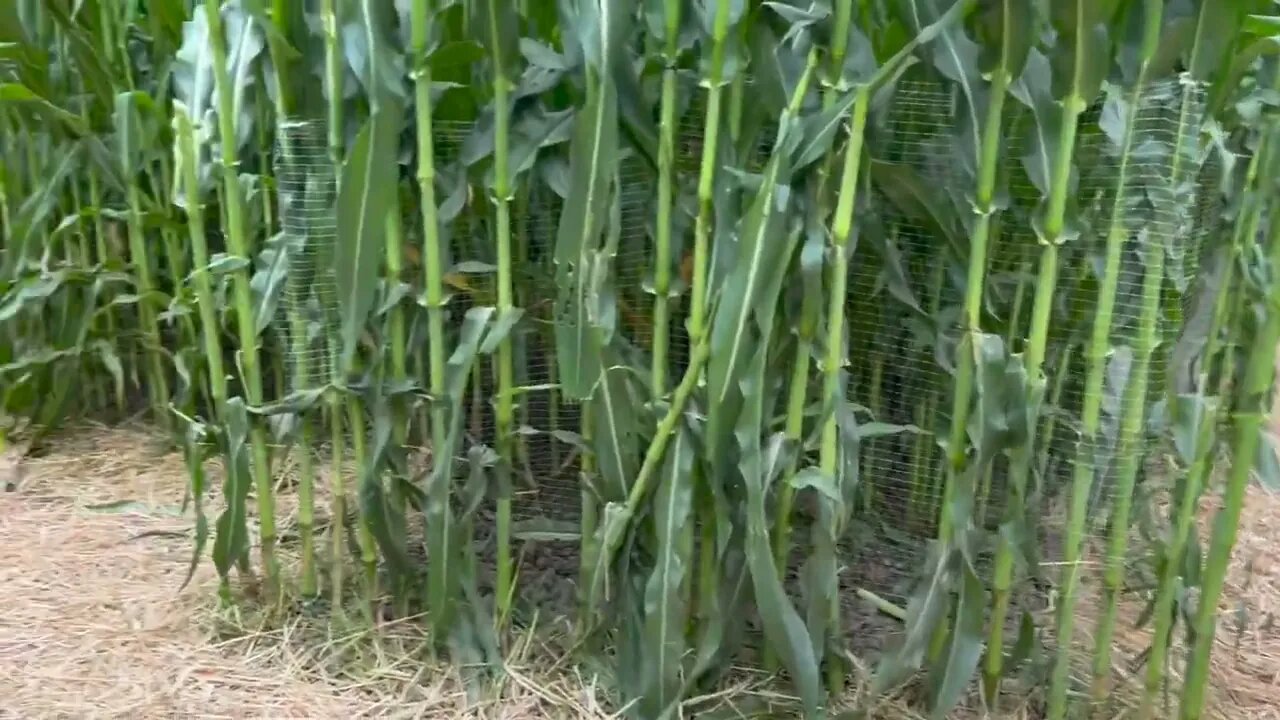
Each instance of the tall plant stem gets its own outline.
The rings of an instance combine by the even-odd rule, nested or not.
[[[600,503],[593,490],[587,483],[583,483],[580,493],[581,513],[581,538],[580,543],[579,594],[580,617],[583,623],[578,632],[584,633],[590,624],[590,580],[600,549],[597,533],[600,522]],[[580,423],[582,439],[588,446],[593,440],[594,430],[590,403],[582,404]],[[590,477],[595,470],[593,453],[583,453],[580,457],[580,470],[583,477]]]
[[[652,391],[655,398],[661,398],[666,394],[670,321],[672,207],[674,203],[677,84],[678,47],[682,0],[665,0],[665,44],[662,51],[664,66],[660,111],[658,161],[658,177],[654,269],[654,307],[651,370]]]
[[[823,377],[822,401],[838,408],[840,387],[839,378],[845,355],[845,324],[846,288],[849,271],[850,240],[853,230],[853,214],[859,185],[858,177],[861,166],[867,118],[872,95],[870,85],[863,85],[858,88],[852,111],[851,127],[839,184],[839,194],[831,225],[832,241],[829,258],[828,301],[825,345],[826,353],[822,366]],[[828,477],[836,477],[839,457],[839,429],[837,413],[833,411],[827,417],[822,428],[819,462],[821,472]],[[815,545],[815,554],[834,553],[839,518],[831,517],[833,510],[825,501],[820,509],[820,521],[830,536]],[[831,653],[826,653],[828,691],[835,695],[843,686],[844,676],[842,660]],[[839,592],[829,598],[827,634],[831,636],[840,637]],[[833,564],[834,558],[827,558],[826,564]]]
[[[193,276],[201,327],[210,395],[213,401],[215,417],[221,417],[228,393],[223,360],[220,330],[216,313],[211,279],[208,270],[210,260],[206,235],[203,209],[200,202],[196,152],[192,123],[184,107],[174,111],[178,149],[180,178],[187,205],[188,231],[196,271]]]
[[[398,383],[405,381],[408,375],[407,354],[407,335],[406,320],[403,308],[398,305],[389,309],[388,316],[391,351],[387,360],[392,381]],[[401,282],[403,271],[403,231],[398,205],[386,216],[386,247],[385,258],[387,273],[393,282]],[[403,442],[406,436],[404,423],[408,422],[403,412],[397,412],[396,417],[395,438],[396,442]]]
[[[1073,87],[1069,96],[1063,99],[1058,153],[1052,170],[1048,211],[1045,221],[1037,286],[1032,311],[1030,335],[1024,359],[1031,396],[1029,406],[1036,408],[1040,406],[1045,384],[1042,372],[1058,276],[1059,246],[1065,223],[1065,216],[1079,116],[1087,105],[1088,99],[1080,96],[1078,87]],[[1051,683],[1048,716],[1051,720],[1061,720],[1066,711],[1067,667],[1062,661],[1069,659],[1070,638],[1074,621],[1073,610],[1067,609],[1059,613],[1058,624],[1059,661]],[[1029,425],[1033,430],[1014,458],[1011,479],[1015,487],[1025,488],[1035,453],[1037,421]],[[1070,608],[1073,604],[1078,581],[1074,567],[1078,562],[1079,550],[1071,547],[1069,539],[1066,554],[1063,588],[1064,606]],[[1076,54],[1091,51],[1077,48]]]
[[[786,438],[798,445],[802,437],[811,357],[820,314],[820,293],[807,290],[803,295],[794,362],[789,383],[785,429]],[[778,491],[775,524],[772,535],[774,562],[780,574],[785,573],[791,544],[791,526],[795,494],[794,484],[789,481],[798,472],[799,462],[798,458],[788,471],[788,481],[782,483]],[[847,51],[849,28],[852,21],[853,0],[841,0],[836,6],[829,67],[833,77],[838,77],[842,71]],[[820,205],[827,197],[828,181],[834,165],[835,153],[831,150],[824,159],[820,181],[814,191],[817,201]],[[839,97],[835,87],[828,87],[823,95],[824,108],[830,108]],[[766,648],[766,661],[773,662],[773,648]]]
[[[315,555],[315,495],[316,473],[314,451],[315,416],[312,411],[299,412],[295,446],[298,456],[298,522],[301,547],[299,589],[301,596],[308,600],[319,594],[317,565]],[[296,160],[293,137],[286,128],[296,112],[295,96],[290,78],[294,63],[288,53],[295,17],[292,13],[296,7],[287,0],[272,0],[272,20],[279,33],[268,38],[277,89],[275,103],[275,121],[280,140],[279,150],[285,163],[293,164]],[[308,351],[306,320],[294,303],[287,303],[290,346],[287,350],[294,358],[294,367],[290,369],[293,389],[312,389],[316,379]],[[287,172],[306,172],[306,167],[292,167]],[[288,232],[286,218],[280,217],[280,225]],[[313,238],[295,238],[294,241],[311,242]]]
[[[330,551],[330,575],[331,593],[330,600],[332,611],[335,616],[341,616],[343,612],[344,578],[344,545],[346,525],[346,491],[344,475],[344,452],[345,440],[343,432],[343,418],[340,398],[332,397],[328,400],[331,437],[330,460],[330,489],[331,501],[329,535]]]
[[[512,248],[510,205],[513,196],[509,164],[509,143],[511,115],[510,84],[506,66],[512,59],[503,56],[502,49],[506,44],[500,36],[499,17],[499,4],[507,0],[486,0],[489,5],[488,11],[490,51],[492,53],[495,125],[494,202],[496,207],[497,293],[497,310],[500,318],[514,312],[513,296]],[[508,618],[513,593],[514,568],[511,553],[512,500],[511,495],[511,460],[513,456],[514,422],[514,374],[513,339],[510,333],[499,343],[497,355],[498,381],[495,424],[500,495],[497,501],[496,533],[497,551],[495,591],[497,600],[497,618]]]
[[[690,309],[687,326],[691,346],[695,349],[709,342],[707,291],[715,182],[718,166],[727,42],[730,29],[731,3],[717,4],[707,73],[707,105],[704,123],[704,138],[697,190],[697,213],[694,230]],[[700,472],[689,482],[696,482],[695,495],[698,499],[693,526],[700,528],[700,551],[698,563],[697,614],[705,620],[719,605],[717,595],[719,591],[716,543],[716,513],[707,479]],[[731,114],[731,122],[740,121]],[[685,545],[692,545],[691,540],[686,540]]]
[[[391,348],[389,360],[389,374],[393,383],[401,387],[408,379],[407,357],[408,353],[406,320],[403,306],[398,304],[389,310],[388,322]],[[394,203],[386,218],[387,238],[385,255],[387,272],[393,283],[403,282],[403,230],[400,213],[399,203]],[[396,399],[392,408],[393,416],[392,441],[398,446],[403,446],[408,442],[410,425],[412,421],[403,403]],[[402,616],[407,609],[408,586],[394,587],[397,606],[397,616]],[[397,513],[403,517],[407,509],[407,498],[403,492],[393,492],[392,497]]]
[[[125,192],[128,211],[126,224],[130,259],[134,267],[139,300],[137,304],[143,339],[146,345],[144,355],[147,359],[147,390],[155,420],[167,431],[170,423],[167,407],[169,396],[168,380],[163,357],[163,349],[156,309],[152,295],[155,288],[150,256],[142,222],[142,196],[137,179],[130,177],[134,171],[132,158],[122,154],[120,159],[122,172],[129,178]]]
[[[375,610],[378,594],[377,564],[378,560],[376,542],[365,514],[360,514],[357,524],[357,542],[364,571],[363,577],[364,601],[361,608],[371,626],[375,618]],[[354,465],[359,473],[367,473],[366,426],[363,407],[357,396],[349,394],[345,403],[352,440]],[[379,482],[379,478],[374,477],[371,482]]]
[[[1201,579],[1201,591],[1194,623],[1194,644],[1189,655],[1179,713],[1181,720],[1198,720],[1203,712],[1211,653],[1214,644],[1220,601],[1232,552],[1236,542],[1240,518],[1260,443],[1264,420],[1268,411],[1267,402],[1274,377],[1276,347],[1280,339],[1280,283],[1275,279],[1274,270],[1280,267],[1280,222],[1272,222],[1267,239],[1267,262],[1271,272],[1263,288],[1265,319],[1254,338],[1237,396],[1236,408],[1233,415],[1232,465],[1226,482],[1222,506],[1215,519],[1213,532]],[[1280,128],[1272,120],[1267,129],[1268,145],[1280,140]],[[1262,175],[1273,188],[1266,194],[1274,199],[1273,168],[1265,168]],[[1250,236],[1245,242],[1255,242]]]
[[[1096,470],[1094,461],[1110,338],[1121,268],[1122,251],[1130,231],[1124,220],[1124,203],[1129,184],[1130,159],[1136,121],[1143,92],[1146,67],[1145,62],[1130,92],[1129,109],[1121,150],[1121,159],[1107,236],[1102,283],[1097,295],[1098,303],[1085,355],[1087,365],[1081,422],[1081,436],[1073,473],[1064,564],[1064,603],[1073,604],[1078,580],[1081,544],[1087,518],[1087,506]],[[1065,707],[1074,617],[1070,608],[1061,612],[1058,624],[1059,649],[1051,689],[1051,717],[1061,717]],[[1154,27],[1159,28],[1159,17],[1157,13]]]
[[[444,273],[435,187],[435,159],[433,139],[431,86],[432,80],[430,66],[424,63],[414,70],[415,105],[417,134],[417,172],[423,228],[424,260],[423,266],[428,318],[428,380],[430,392],[434,397],[445,397]],[[428,572],[427,607],[433,639],[441,643],[447,637],[448,575],[446,556],[450,531],[448,523],[451,475],[439,472],[440,482],[431,482],[426,489],[429,565]],[[432,0],[415,0],[411,8],[411,44],[416,57],[426,57],[434,10]],[[446,407],[438,402],[431,405],[430,433],[434,462],[450,462],[437,454],[446,450],[448,433]]]
[[[249,245],[244,221],[243,198],[239,180],[234,106],[231,83],[227,69],[227,51],[218,0],[205,0],[205,9],[214,60],[214,72],[217,94],[219,133],[221,148],[221,173],[223,182],[226,238],[229,255],[249,261]],[[261,555],[271,592],[279,590],[279,569],[275,554],[276,534],[275,504],[265,430],[260,422],[254,422],[251,429],[252,465],[259,514]],[[249,273],[243,267],[233,273],[233,295],[236,312],[244,387],[249,405],[260,406],[264,399]]]
[[[343,91],[343,71],[339,43],[338,19],[335,6],[335,0],[321,0],[320,10],[324,36],[324,61],[327,95],[328,142],[330,159],[336,173],[340,173],[343,156]]]
[[[101,212],[95,212],[92,221],[92,232],[94,237],[96,261],[100,263],[107,263],[111,255],[107,242],[107,233],[105,221]],[[102,209],[104,200],[98,169],[91,167],[87,173],[89,207]],[[117,322],[117,309],[109,305],[111,297],[101,300],[108,306],[104,309],[102,321],[108,337],[115,337]],[[2,179],[0,182],[0,224],[7,228],[11,227]],[[126,410],[126,400],[122,382],[114,388],[114,400],[117,411],[124,415]],[[87,102],[81,113],[82,120],[88,125],[89,116]],[[0,135],[6,134],[7,128],[0,114]]]
[[[1142,250],[1145,266],[1142,305],[1131,373],[1122,401],[1122,412],[1115,486],[1116,495],[1111,515],[1103,582],[1104,588],[1104,604],[1095,635],[1093,678],[1093,699],[1100,702],[1110,694],[1111,650],[1123,583],[1133,498],[1138,470],[1145,458],[1145,425],[1151,358],[1159,341],[1159,326],[1166,254],[1165,244],[1170,238],[1156,236]],[[1182,88],[1180,119],[1174,140],[1172,169],[1167,183],[1176,192],[1181,185],[1187,162],[1185,145],[1198,143],[1198,133],[1189,127],[1196,87],[1187,85]],[[1175,217],[1168,217],[1165,226],[1172,229],[1180,225]],[[1181,210],[1175,206],[1167,210],[1176,215]]]
[[[1139,720],[1150,720],[1156,716],[1157,697],[1163,685],[1172,630],[1175,619],[1174,606],[1184,555],[1201,494],[1207,485],[1216,452],[1215,432],[1218,418],[1217,407],[1206,402],[1215,369],[1222,365],[1223,330],[1231,325],[1232,302],[1237,293],[1235,270],[1243,255],[1246,239],[1255,238],[1263,204],[1258,181],[1259,167],[1270,167],[1275,148],[1264,135],[1250,161],[1244,184],[1245,202],[1233,233],[1233,243],[1215,299],[1196,385],[1196,404],[1199,408],[1193,459],[1184,479],[1181,496],[1177,500],[1172,534],[1162,553],[1159,566],[1158,587],[1153,613],[1153,639],[1144,679],[1143,699],[1138,711]]]

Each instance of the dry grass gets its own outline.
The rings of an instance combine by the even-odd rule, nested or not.
[[[26,459],[20,490],[0,494],[0,718],[171,717],[230,718],[357,717],[484,719],[540,718],[574,720],[609,717],[604,692],[585,672],[547,662],[552,653],[530,633],[509,649],[507,682],[469,697],[454,670],[429,659],[420,624],[412,619],[383,625],[373,634],[356,622],[347,627],[295,612],[284,621],[220,612],[213,602],[216,580],[207,561],[186,589],[178,593],[190,558],[189,519],[180,511],[186,476],[180,455],[157,450],[161,446],[138,428],[85,427],[62,436],[48,456]],[[1256,489],[1251,492],[1228,585],[1214,676],[1216,715],[1225,720],[1280,719],[1280,637],[1271,629],[1280,605],[1280,500]],[[766,706],[777,688],[759,674],[742,673],[719,698],[723,705]],[[1146,631],[1126,629],[1118,637],[1120,655],[1134,655],[1145,646]],[[883,701],[872,717],[912,719],[899,702]],[[1003,718],[1031,718],[1026,707],[1007,711]],[[1123,608],[1129,619],[1139,610],[1136,603]],[[1241,633],[1236,621],[1248,616]],[[964,720],[982,716],[969,710]]]
[[[452,671],[427,660],[418,624],[407,622],[380,628],[377,636],[354,627],[344,630],[301,616],[268,625],[252,617],[230,617],[213,605],[217,580],[205,561],[188,588],[178,593],[190,559],[189,520],[180,513],[186,474],[180,455],[157,453],[157,444],[136,429],[85,428],[61,438],[53,454],[24,462],[25,478],[18,492],[0,493],[0,718],[333,718],[368,717],[465,719],[606,718],[593,686],[568,672],[533,677],[535,645],[525,643],[511,654],[508,683],[486,697],[468,699]]]

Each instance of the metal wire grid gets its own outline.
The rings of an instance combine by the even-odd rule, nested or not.
[[[280,306],[285,317],[274,323],[287,361],[285,373],[287,392],[294,392],[317,388],[328,382],[335,371],[338,300],[332,260],[338,237],[335,170],[327,149],[327,139],[323,124],[316,121],[295,120],[280,123],[277,133],[275,170],[279,211],[283,241],[278,251],[286,254],[287,278]]]
[[[920,541],[932,536],[941,489],[941,457],[928,417],[948,418],[950,373],[938,363],[946,349],[929,344],[957,329],[957,317],[926,328],[900,303],[886,302],[885,273],[896,273],[928,312],[959,305],[963,278],[944,271],[960,259],[937,260],[938,238],[919,223],[893,211],[881,195],[873,201],[886,232],[878,248],[864,237],[851,271],[849,309],[853,400],[871,409],[877,420],[914,426],[920,430],[864,443],[862,475],[868,489],[856,531],[847,539],[856,554],[879,553],[889,568],[858,562],[858,583],[894,595],[917,558]],[[517,516],[577,519],[580,498],[575,445],[567,438],[578,430],[579,410],[558,396],[550,308],[555,293],[554,270],[549,261],[561,200],[536,182],[529,197],[517,201],[516,231],[523,251],[517,272],[527,276],[528,295],[517,300],[527,313],[516,336],[518,385],[524,387],[518,406]],[[281,221],[286,234],[291,278],[312,277],[310,284],[290,283],[283,300],[290,319],[281,325],[289,349],[290,388],[314,387],[332,368],[325,321],[336,310],[332,279],[319,260],[337,237],[333,177],[322,128],[310,122],[283,126],[278,150]],[[896,93],[889,123],[894,139],[885,145],[887,159],[911,166],[935,189],[952,181],[954,165],[945,161],[952,126],[950,93],[925,83],[905,83]],[[616,263],[617,281],[623,299],[639,299],[637,317],[651,317],[652,183],[633,163],[622,176],[623,233]],[[1039,467],[1051,477],[1068,475],[1078,435],[1072,412],[1083,403],[1082,370],[1076,338],[1058,342],[1049,351],[1050,402],[1058,411],[1041,431],[1047,439]],[[1035,269],[1036,248],[1025,208],[1014,207],[998,235],[989,275],[1003,271],[1013,294],[1023,293],[1020,315],[1011,319],[1007,337],[1016,351],[1031,307],[1027,280]],[[1172,219],[1161,219],[1130,245],[1121,279],[1113,343],[1131,339],[1139,308],[1134,299],[1144,273],[1136,249],[1158,237],[1182,252],[1184,277],[1194,277],[1202,228],[1182,234]],[[1114,185],[1115,162],[1096,162],[1081,177],[1075,195],[1090,226],[1070,248],[1096,246]],[[492,256],[492,242],[478,213],[464,210],[449,232],[448,256],[483,261]],[[472,440],[492,444],[494,428],[490,402],[494,368],[482,358],[473,389]],[[447,166],[472,128],[468,123],[437,123],[438,163]],[[1155,138],[1173,134],[1156,91],[1139,106],[1138,123]],[[450,314],[459,318],[468,303],[483,301],[492,290],[492,276],[480,274],[458,291]],[[1153,180],[1169,167],[1170,156],[1152,153],[1133,162],[1132,177]],[[681,130],[681,161],[691,166],[689,154],[698,152],[701,128],[695,111]],[[622,332],[633,345],[648,349],[652,335],[643,322],[624,323]],[[676,365],[689,351],[682,323],[673,318],[672,353]],[[1003,493],[999,469],[988,492],[993,514]],[[1086,156],[1105,140],[1098,134],[1082,136],[1081,149]],[[1069,300],[1084,318],[1093,310],[1087,299],[1076,296]],[[1162,362],[1152,367],[1152,393],[1163,387]],[[1016,190],[1034,194],[1025,176],[1014,172]],[[1059,287],[1079,285],[1087,274],[1062,276]],[[307,332],[298,341],[298,318],[306,318]],[[1096,123],[1102,113],[1094,110],[1084,124]],[[1200,193],[1200,214],[1210,214]],[[1165,321],[1163,335],[1177,331]],[[1063,267],[1084,266],[1067,260]]]
[[[877,191],[868,212],[879,217],[880,238],[864,232],[851,267],[848,314],[853,382],[849,399],[870,410],[876,420],[918,429],[864,442],[861,479],[864,484],[861,532],[848,538],[856,582],[893,596],[910,582],[898,570],[913,568],[923,542],[934,535],[945,467],[933,433],[949,424],[951,371],[940,364],[954,356],[964,279],[962,262],[936,232],[907,217]],[[1184,188],[1181,205],[1161,204],[1152,222],[1140,229],[1128,228],[1110,342],[1122,357],[1131,346],[1141,316],[1142,250],[1157,243],[1180,262],[1166,264],[1164,287],[1180,289],[1172,298],[1165,292],[1158,345],[1151,361],[1148,400],[1157,399],[1166,386],[1167,356],[1190,302],[1186,289],[1198,271],[1199,244],[1212,211],[1200,182]],[[1059,283],[1064,309],[1086,333],[1097,306],[1098,258],[1114,206],[1119,162],[1098,127],[1109,109],[1098,105],[1082,117],[1077,164],[1082,168],[1074,194],[1084,226],[1064,247]],[[1076,452],[1086,370],[1078,331],[1052,334],[1046,362],[1048,418],[1042,421],[1036,468],[1044,486],[1042,528],[1055,534],[1066,517],[1053,503],[1055,492],[1069,478]],[[1014,133],[1005,154],[1014,205],[1007,209],[990,251],[987,290],[1013,303],[1004,336],[1011,351],[1018,351],[1027,332],[1039,252],[1031,222],[1035,204],[1018,205],[1017,199],[1039,197],[1026,174],[1017,169],[1028,138]],[[951,93],[927,82],[906,81],[896,91],[885,130],[888,136],[881,158],[912,167],[936,198],[954,181],[954,163],[946,162],[953,129]],[[1169,183],[1174,155],[1156,148],[1187,147],[1186,139],[1175,138],[1178,125],[1167,110],[1186,93],[1193,118],[1203,93],[1173,80],[1147,88],[1136,112],[1136,128],[1147,145],[1133,154],[1121,206],[1128,212],[1150,200],[1142,196],[1146,187]],[[980,483],[979,522],[999,520],[1008,469],[1002,459]],[[1095,486],[1095,505],[1110,506],[1118,453],[1113,449]],[[1127,375],[1115,360],[1103,392],[1115,397]],[[1198,209],[1195,229],[1170,208]],[[1148,456],[1152,439],[1145,436],[1128,453]],[[924,314],[903,303],[904,289]],[[888,291],[896,280],[898,293]]]

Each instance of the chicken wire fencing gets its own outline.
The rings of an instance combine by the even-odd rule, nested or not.
[[[1101,448],[1090,508],[1111,508],[1117,473],[1134,460],[1148,457],[1153,439],[1144,430],[1121,441],[1123,398],[1133,382],[1135,354],[1144,355],[1147,399],[1154,404],[1166,393],[1170,350],[1193,299],[1190,289],[1198,271],[1199,245],[1215,213],[1214,196],[1196,158],[1186,156],[1195,127],[1177,137],[1184,104],[1187,116],[1198,117],[1203,100],[1202,89],[1175,81],[1145,87],[1132,112],[1132,148],[1124,150],[1125,98],[1111,96],[1085,113],[1080,123],[1070,235],[1062,246],[1045,368],[1047,399],[1033,474],[1040,479],[1040,528],[1051,535],[1059,533],[1066,514],[1061,498],[1074,470],[1086,405],[1099,404]],[[925,82],[909,82],[896,92],[873,163],[874,200],[850,278],[848,304],[850,347],[866,349],[849,357],[855,379],[850,400],[868,408],[875,419],[910,429],[863,443],[864,536],[849,543],[861,555],[880,552],[884,563],[903,570],[913,566],[923,541],[935,535],[945,473],[937,434],[949,426],[954,352],[960,340],[967,246],[948,218],[958,218],[969,203],[956,176],[954,99],[948,91]],[[1033,224],[1042,192],[1026,171],[1026,156],[1033,148],[1024,123],[1005,136],[1004,168],[1008,198],[990,245],[984,287],[983,331],[1000,334],[1010,352],[1025,352],[1041,250]],[[1001,457],[980,480],[976,522],[993,529],[1000,523],[1008,478],[1008,457]],[[1086,352],[1102,303],[1111,304],[1111,323],[1100,337],[1108,359],[1101,387],[1090,387]],[[875,570],[875,563],[857,561],[854,572],[879,573],[864,580],[889,595],[901,596],[910,574]],[[926,187],[948,207],[912,213],[901,195]],[[1100,295],[1109,236],[1118,252],[1115,293],[1106,300]],[[1145,317],[1156,329],[1155,345],[1138,347]],[[1106,531],[1106,513],[1090,512],[1092,535]],[[1161,300],[1144,314],[1143,290],[1154,286]],[[1177,203],[1162,197],[1180,173]]]
[[[279,124],[274,162],[281,233],[275,249],[277,263],[282,260],[287,269],[278,317],[274,323],[286,359],[285,392],[291,394],[324,387],[341,372],[337,366],[339,315],[333,257],[338,235],[336,171],[328,151],[326,127],[317,121],[295,120]]]
[[[1105,534],[1118,491],[1151,482],[1153,450],[1165,439],[1154,418],[1171,387],[1171,350],[1190,311],[1203,240],[1217,217],[1216,168],[1196,155],[1198,128],[1184,119],[1201,115],[1203,88],[1175,79],[1147,86],[1136,98],[1109,94],[1080,117],[1070,200],[1044,365],[1046,392],[1032,472],[1042,559],[1050,569],[1060,563],[1067,502],[1087,429],[1096,432],[1086,537]],[[937,535],[946,472],[939,434],[947,432],[966,281],[968,189],[956,152],[958,132],[972,132],[958,121],[955,92],[931,81],[903,80],[869,129],[871,190],[862,203],[847,292],[849,398],[873,420],[902,430],[862,441],[861,488],[854,520],[844,539],[842,586],[851,600],[864,588],[898,602],[908,596],[926,544]],[[566,160],[557,157],[533,166],[538,181],[520,184],[512,202],[515,302],[525,313],[512,333],[517,391],[513,474],[517,539],[536,537],[521,573],[559,574],[564,585],[576,571],[576,532],[583,502],[582,405],[560,392],[555,333],[556,268],[554,254]],[[320,124],[292,122],[281,128],[277,155],[281,218],[290,272],[283,300],[282,342],[289,348],[290,389],[314,388],[334,371],[331,337],[336,315],[330,260],[337,232],[334,175]],[[1026,352],[1042,250],[1035,227],[1046,183],[1029,171],[1036,148],[1028,121],[1011,101],[1001,171],[1003,208],[992,231],[983,290],[982,331],[999,335],[1010,353]],[[467,142],[478,129],[473,123],[441,122],[434,126],[440,187],[469,188],[441,229],[450,317],[458,320],[470,306],[495,304],[497,259],[489,204],[477,184],[468,181]],[[616,251],[611,260],[619,336],[630,351],[648,352],[653,340],[656,182],[640,158],[624,155],[618,169]],[[481,356],[471,383],[465,447],[497,444],[492,399],[497,387],[497,364]],[[696,199],[676,193],[670,259],[675,295],[687,291],[687,263]],[[1001,456],[979,481],[975,525],[998,528],[1009,481],[1009,458]],[[700,100],[694,99],[678,127],[676,169],[683,175],[696,174],[704,144]],[[675,301],[668,326],[668,378],[678,378],[688,361],[687,302]],[[747,167],[757,171],[769,158],[771,134],[766,130]],[[1096,317],[1109,305],[1111,323],[1095,331]],[[1115,270],[1114,293],[1102,293],[1108,268]],[[426,342],[419,323],[409,342]],[[421,275],[421,258],[410,251],[410,263]],[[420,246],[420,238],[406,237],[406,247]],[[1088,350],[1102,350],[1101,367]],[[568,602],[560,588],[558,610]]]

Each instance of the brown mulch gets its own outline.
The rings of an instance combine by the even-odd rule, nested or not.
[[[468,698],[450,670],[425,661],[419,623],[379,629],[376,639],[362,629],[340,630],[319,619],[294,618],[283,624],[232,616],[216,606],[216,575],[206,558],[188,587],[180,591],[191,558],[190,517],[181,512],[186,473],[179,454],[158,452],[153,438],[138,429],[90,427],[63,436],[50,454],[23,461],[24,478],[16,492],[0,492],[0,718],[131,718],[336,718],[373,717],[447,719],[604,718],[587,684],[529,679],[519,656],[510,658],[510,681],[490,698]]]
[[[165,451],[143,429],[88,426],[60,436],[48,454],[23,461],[23,480],[15,492],[0,492],[0,718],[355,718],[607,718],[597,686],[568,667],[549,672],[535,640],[519,642],[508,660],[509,682],[484,697],[467,696],[452,670],[427,659],[420,623],[406,622],[371,633],[356,626],[341,629],[321,618],[293,617],[283,622],[230,614],[216,605],[216,577],[206,559],[187,588],[180,590],[190,559],[190,516],[181,510],[186,474],[181,456]],[[1280,634],[1273,628],[1280,605],[1280,499],[1256,487],[1250,493],[1224,601],[1213,679],[1215,716],[1227,720],[1280,720]],[[1145,647],[1146,631],[1122,624],[1117,643],[1130,656]],[[1123,609],[1130,618],[1141,609],[1134,602]],[[1206,501],[1205,528],[1214,508]],[[280,514],[289,525],[287,502]]]

